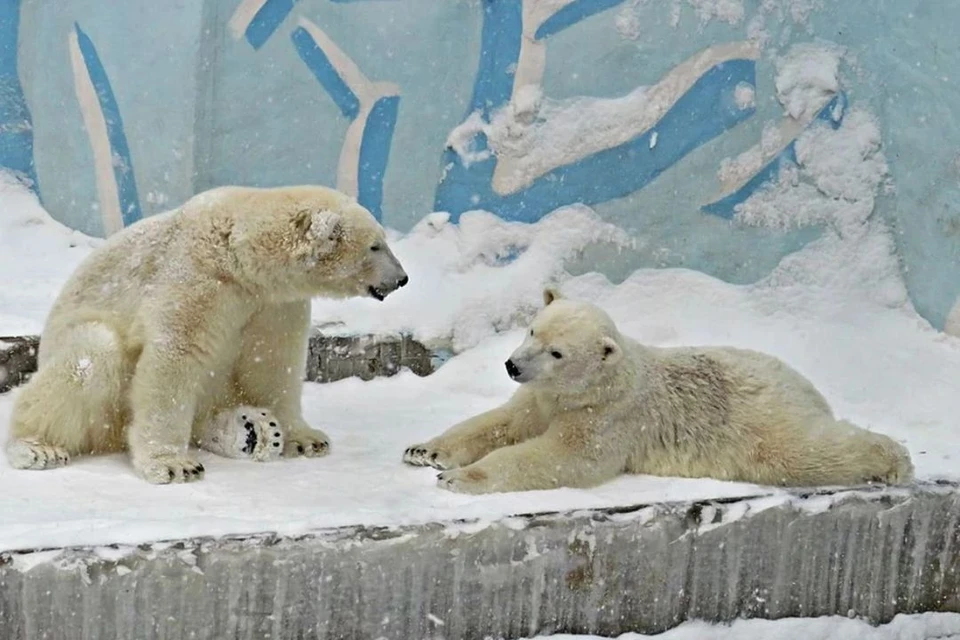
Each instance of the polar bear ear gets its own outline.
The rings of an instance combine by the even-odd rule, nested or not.
[[[343,222],[342,217],[339,213],[326,210],[312,213],[312,220],[307,236],[315,242],[326,243],[330,243],[331,247],[340,241],[344,235]]]
[[[605,336],[602,340],[603,356],[602,360],[609,362],[613,362],[619,359],[622,354],[621,348],[616,341],[609,337]]]
[[[317,256],[332,252],[343,236],[344,230],[342,217],[339,213],[327,210],[315,211],[304,209],[296,213],[294,219],[294,225],[303,242],[305,249],[311,254]]]
[[[563,297],[558,289],[554,287],[546,287],[543,292],[543,300],[545,306],[549,306],[552,302],[559,299],[562,299]]]

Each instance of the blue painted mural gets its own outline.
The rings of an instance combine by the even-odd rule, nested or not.
[[[920,209],[923,187],[908,174],[897,175],[899,151],[912,152],[919,132],[903,123],[913,108],[885,98],[896,90],[898,68],[924,63],[931,81],[918,84],[933,96],[942,89],[932,80],[960,60],[960,52],[942,53],[933,61],[920,44],[944,24],[919,0],[877,10],[843,4],[799,13],[792,0],[733,0],[704,18],[704,2],[623,0],[227,0],[204,0],[166,5],[137,0],[109,7],[91,0],[65,0],[56,7],[40,0],[0,0],[0,164],[29,179],[55,217],[85,232],[102,235],[175,205],[199,190],[224,183],[267,185],[313,182],[333,185],[355,196],[387,225],[404,230],[431,210],[449,211],[454,221],[468,210],[484,209],[510,220],[532,222],[564,204],[583,202],[658,249],[599,266],[614,276],[642,266],[687,266],[735,282],[751,282],[819,233],[816,229],[777,231],[736,225],[737,208],[798,161],[796,141],[810,126],[841,127],[851,102],[867,104],[879,117],[895,181]],[[758,146],[764,126],[785,116],[773,83],[775,59],[792,44],[816,37],[831,39],[855,51],[860,69],[824,94],[812,110],[779,129],[784,137],[750,171],[723,181],[716,174],[723,161]],[[902,207],[881,200],[877,210],[904,230],[898,235],[912,293],[920,311],[939,327],[960,290],[960,268],[926,267],[932,256],[957,256],[956,238],[920,232],[932,226],[900,218]],[[958,219],[959,179],[936,185],[939,215]],[[888,22],[897,22],[905,52],[893,57],[876,36]],[[937,135],[960,144],[960,130],[951,125]],[[945,162],[944,153],[924,153],[919,163]]]
[[[0,166],[5,167],[26,179],[36,189],[38,188],[33,156],[33,129],[30,112],[25,101],[17,67],[20,13],[19,0],[1,0],[0,5]]]
[[[78,96],[87,120],[87,127],[96,156],[98,146],[96,139],[101,120],[106,139],[102,147],[104,151],[103,162],[110,167],[114,186],[110,190],[111,200],[115,197],[120,216],[114,228],[121,228],[137,221],[142,217],[130,153],[119,108],[104,67],[89,36],[75,23],[71,44],[78,53],[78,75],[87,80],[84,85],[92,89],[96,97],[96,111],[84,109],[83,89],[78,86]]]

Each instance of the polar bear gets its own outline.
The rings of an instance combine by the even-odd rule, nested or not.
[[[509,376],[522,384],[506,404],[460,423],[433,440],[407,449],[402,457],[408,464],[440,468],[439,486],[459,493],[483,493],[595,486],[623,473],[712,478],[784,486],[843,485],[868,482],[905,483],[912,478],[913,468],[906,449],[889,438],[835,419],[826,401],[808,380],[774,357],[753,351],[733,348],[652,348],[638,343],[619,333],[609,315],[591,304],[561,298],[554,288],[544,291],[545,306],[534,319],[524,341],[505,363]]]
[[[73,455],[128,450],[135,470],[149,482],[162,484],[199,479],[205,470],[187,448],[191,443],[225,456],[262,460],[299,455],[310,457],[327,454],[329,438],[304,422],[300,406],[309,331],[311,297],[367,296],[380,300],[409,281],[406,273],[387,245],[384,231],[368,210],[338,190],[310,185],[274,188],[222,187],[198,194],[177,209],[149,217],[112,236],[76,269],[55,301],[41,336],[37,372],[16,396],[6,452],[13,468],[44,469],[65,465]]]

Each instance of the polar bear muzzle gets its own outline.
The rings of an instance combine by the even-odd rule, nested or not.
[[[379,286],[369,286],[368,291],[369,295],[379,301],[383,301],[389,294],[406,285],[409,281],[409,277],[405,274],[392,285],[388,286],[381,285]]]

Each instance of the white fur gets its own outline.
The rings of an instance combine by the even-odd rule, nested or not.
[[[561,299],[554,290],[544,292],[546,306],[533,321],[527,337],[506,365],[521,386],[506,404],[458,424],[430,442],[408,448],[403,457],[408,464],[427,465],[446,470],[439,477],[440,487],[459,492],[480,493],[594,486],[624,473],[713,478],[785,486],[844,485],[872,482],[903,483],[912,479],[913,469],[906,449],[889,438],[835,419],[826,401],[808,380],[771,355],[734,348],[656,348],[644,346],[619,333],[608,315],[591,304]]]
[[[72,455],[128,449],[136,470],[150,482],[163,483],[198,479],[205,470],[187,450],[191,439],[202,443],[208,432],[226,428],[225,413],[242,405],[260,407],[271,413],[281,428],[284,455],[324,455],[330,449],[327,435],[308,426],[301,414],[300,402],[309,328],[311,297],[384,296],[406,283],[406,275],[386,244],[384,231],[368,211],[339,191],[317,186],[266,188],[223,187],[196,195],[180,208],[141,221],[114,235],[83,262],[65,285],[51,311],[41,338],[38,371],[16,396],[7,450],[12,466],[19,468],[46,468],[63,464]]]

